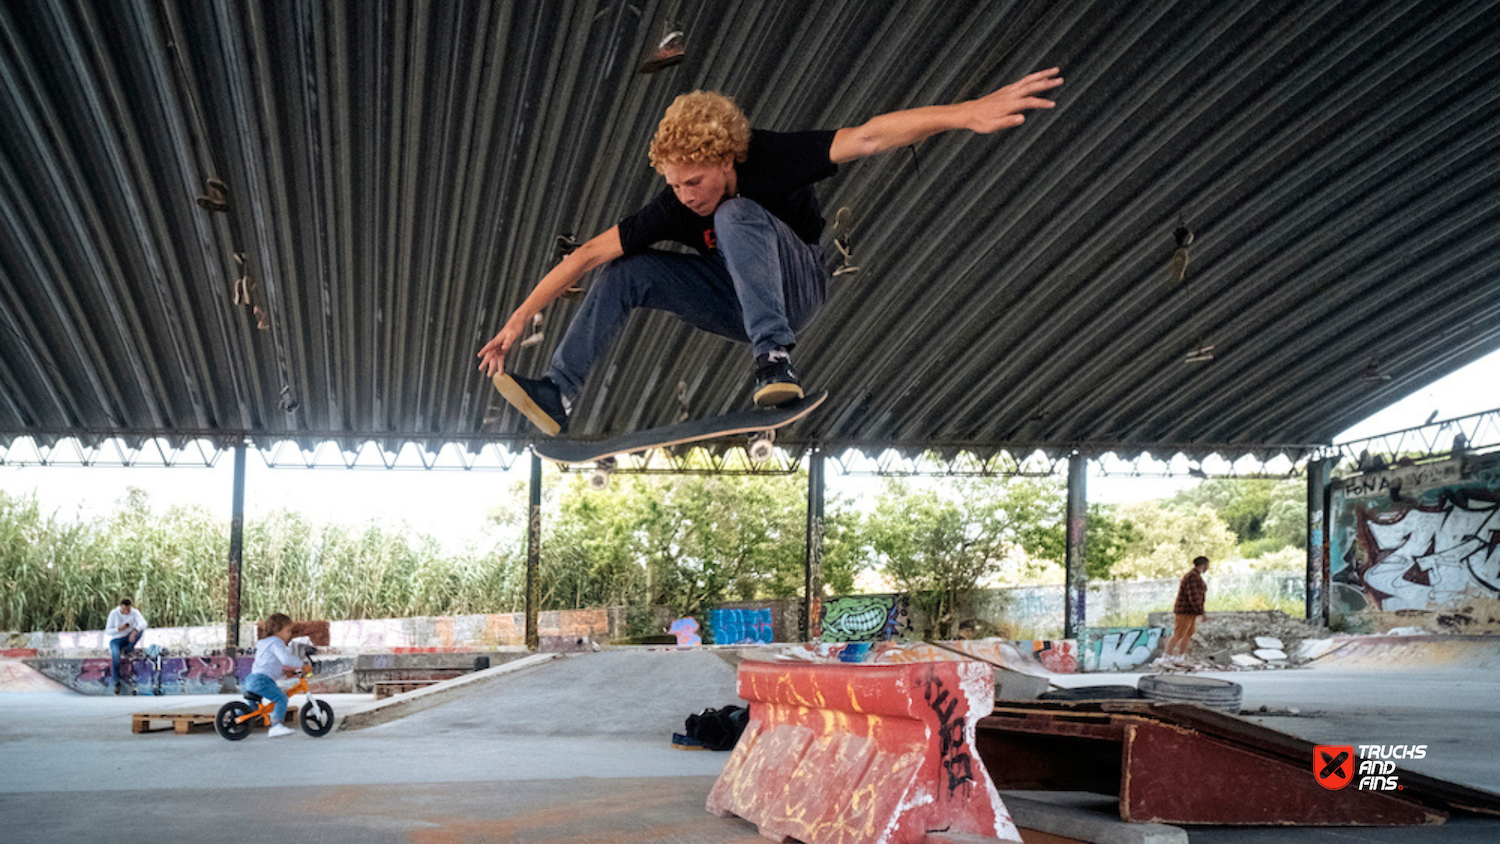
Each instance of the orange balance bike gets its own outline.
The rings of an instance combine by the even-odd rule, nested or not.
[[[258,723],[269,726],[275,703],[247,690],[244,701],[229,701],[218,710],[214,723],[217,734],[229,740],[236,741],[246,738]],[[334,710],[326,700],[317,700],[307,684],[314,669],[310,661],[305,663],[298,682],[285,691],[289,700],[297,694],[305,695],[305,702],[300,709],[299,724],[304,733],[313,737],[325,736],[332,728],[334,723]]]

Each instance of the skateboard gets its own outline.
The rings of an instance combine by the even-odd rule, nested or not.
[[[750,434],[750,458],[758,462],[771,458],[775,430],[807,416],[827,399],[827,391],[821,391],[777,408],[743,410],[721,416],[704,418],[593,441],[562,438],[539,441],[534,446],[535,454],[558,463],[575,464],[594,462],[603,475],[613,469],[616,456],[672,446]],[[607,477],[602,481],[591,481],[592,486],[601,487],[607,482]]]

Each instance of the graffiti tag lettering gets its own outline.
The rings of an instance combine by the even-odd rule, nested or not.
[[[969,790],[974,782],[972,761],[965,739],[965,712],[959,711],[959,697],[949,691],[934,669],[929,666],[923,680],[924,699],[937,716],[939,725],[940,751],[943,769],[948,775],[946,784],[950,797],[960,789]]]
[[[1084,671],[1128,671],[1148,662],[1156,648],[1163,632],[1161,628],[1097,628],[1086,630],[1083,645]]]
[[[1382,610],[1442,608],[1452,605],[1471,584],[1491,594],[1500,593],[1500,503],[1492,493],[1445,491],[1436,507],[1423,506],[1384,512],[1358,511],[1357,542],[1366,564],[1358,571],[1368,594]]]
[[[1078,665],[1075,640],[1035,640],[1033,644],[1033,655],[1044,668],[1055,673],[1077,673]]]
[[[773,621],[771,611],[769,607],[756,609],[742,608],[722,608],[713,610],[709,616],[715,644],[770,644],[773,640]]]

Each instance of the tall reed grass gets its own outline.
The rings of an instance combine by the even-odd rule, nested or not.
[[[174,507],[154,513],[144,493],[134,489],[107,518],[67,520],[45,511],[33,496],[16,496],[0,491],[0,630],[49,632],[100,628],[121,597],[131,596],[154,627],[222,624],[227,615],[227,557],[229,526],[201,507]],[[400,526],[315,524],[299,513],[286,511],[246,523],[242,557],[241,616],[250,620],[283,611],[295,617],[333,620],[518,611],[523,607],[524,560],[515,547],[503,546],[446,554],[435,538]]]

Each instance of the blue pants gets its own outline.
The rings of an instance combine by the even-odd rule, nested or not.
[[[591,365],[603,356],[634,308],[641,307],[669,312],[691,325],[739,342],[750,342],[753,356],[767,353],[778,346],[792,347],[797,332],[809,321],[825,298],[828,275],[819,246],[803,243],[786,224],[752,200],[737,198],[723,202],[714,215],[718,254],[707,257],[653,250],[611,261],[600,271],[554,354],[548,375],[569,398],[579,395]]]
[[[251,673],[247,678],[241,689],[246,692],[252,692],[272,701],[275,705],[272,715],[271,725],[284,724],[288,702],[287,695],[283,692],[273,679],[267,675],[258,673]]]
[[[121,681],[120,668],[120,663],[123,654],[133,651],[135,644],[141,639],[141,633],[138,629],[123,636],[112,638],[110,642],[112,673],[112,682],[117,684]]]

